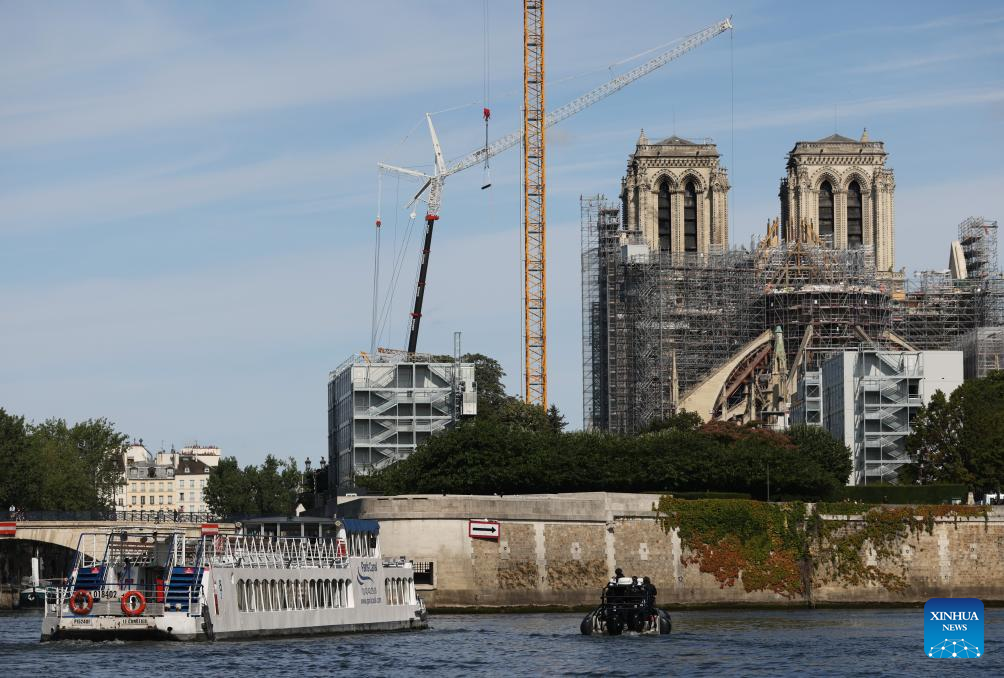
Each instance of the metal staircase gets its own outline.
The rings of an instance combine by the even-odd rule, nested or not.
[[[165,609],[189,613],[193,613],[193,608],[201,599],[200,593],[202,582],[204,551],[204,539],[197,539],[194,551],[191,547],[192,540],[176,535],[172,541],[170,558],[167,565],[168,577],[165,583]]]

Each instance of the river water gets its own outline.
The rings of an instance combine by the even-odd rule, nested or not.
[[[434,675],[438,678],[479,675],[518,676],[559,675],[602,676],[771,676],[794,675],[827,676],[940,676],[957,673],[1002,675],[1004,671],[1004,610],[988,608],[985,631],[987,645],[985,657],[967,660],[932,660],[923,655],[923,616],[921,608],[868,610],[703,610],[673,612],[673,634],[659,637],[584,637],[577,631],[582,614],[432,615],[430,631],[352,635],[317,638],[208,643],[100,642],[69,641],[39,644],[40,615],[33,613],[0,613],[0,671],[5,678],[27,676],[43,678],[62,676],[237,676],[241,678],[303,677],[339,674],[345,676]]]

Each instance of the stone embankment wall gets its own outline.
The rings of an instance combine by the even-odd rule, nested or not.
[[[1004,600],[1004,513],[990,512],[988,519],[938,519],[930,530],[913,531],[898,544],[896,556],[880,563],[865,545],[861,555],[865,563],[900,574],[906,586],[895,592],[875,584],[846,585],[824,581],[818,571],[805,594],[789,597],[769,591],[746,591],[741,580],[729,587],[688,560],[694,555],[682,545],[676,530],[666,532],[653,509],[658,495],[587,493],[556,495],[500,497],[456,496],[361,497],[344,501],[339,510],[342,516],[379,519],[381,523],[382,549],[385,556],[405,555],[416,563],[432,563],[432,583],[418,588],[429,607],[584,606],[596,604],[600,590],[617,566],[629,575],[650,576],[657,587],[660,605],[771,605],[917,603],[932,597],[973,596],[988,602]],[[468,519],[492,519],[502,523],[499,541],[468,538]]]

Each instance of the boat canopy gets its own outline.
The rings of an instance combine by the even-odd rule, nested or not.
[[[358,533],[366,533],[379,534],[379,525],[378,521],[369,519],[343,518],[344,525],[347,532]]]

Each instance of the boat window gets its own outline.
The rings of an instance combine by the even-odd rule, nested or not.
[[[271,580],[271,588],[272,610],[277,612],[280,608],[279,595],[279,583],[275,580]]]
[[[316,580],[310,580],[309,585],[309,597],[310,607],[314,608],[318,607],[317,602]]]
[[[300,609],[309,609],[310,605],[309,597],[309,593],[306,581],[301,581],[301,594]]]
[[[292,580],[286,581],[286,586],[288,597],[288,609],[296,610],[296,593],[294,583]]]
[[[236,586],[237,593],[238,611],[246,611],[246,595],[244,589],[244,579],[239,579]]]

